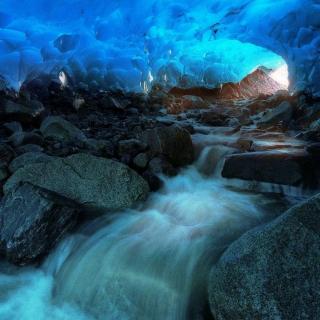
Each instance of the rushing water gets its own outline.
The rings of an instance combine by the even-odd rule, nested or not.
[[[219,177],[221,159],[229,151],[224,147],[213,146],[204,149],[196,164],[182,171],[179,176],[166,180],[162,190],[152,195],[146,203],[139,209],[100,218],[81,228],[77,234],[65,240],[39,269],[18,270],[4,266],[0,278],[0,320],[58,320],[63,319],[78,320],[87,319],[126,320],[169,320],[204,319],[203,312],[206,301],[207,278],[210,268],[229,243],[241,235],[244,231],[273,217],[281,212],[278,202],[264,195],[244,192],[226,186],[224,180]]]

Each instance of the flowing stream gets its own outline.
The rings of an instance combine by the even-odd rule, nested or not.
[[[207,146],[202,151],[196,163],[185,169],[175,178],[165,178],[164,187],[158,192],[151,195],[148,200],[137,209],[102,217],[81,227],[76,234],[64,240],[39,268],[16,269],[7,265],[1,266],[0,281],[0,320],[58,320],[62,319],[79,320],[167,320],[206,319],[207,279],[211,267],[229,243],[254,226],[264,223],[282,212],[287,204],[287,200],[255,193],[246,192],[238,188],[228,186],[220,176],[221,162],[228,151],[224,146]]]

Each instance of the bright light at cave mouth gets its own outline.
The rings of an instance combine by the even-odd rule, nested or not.
[[[272,72],[270,73],[270,77],[282,85],[287,89],[288,89],[289,85],[289,81],[288,68],[287,64],[285,64],[283,65]]]

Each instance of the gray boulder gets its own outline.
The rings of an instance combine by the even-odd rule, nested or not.
[[[259,319],[268,320],[281,319],[285,320],[320,319],[320,221],[319,217],[320,211],[320,193],[307,201],[292,208],[271,223],[248,232],[230,246],[220,259],[217,265],[212,268],[209,283],[209,296],[211,309],[215,320],[244,320]]]
[[[42,116],[45,111],[44,106],[39,101],[33,100],[29,101],[24,104],[17,103],[3,98],[0,102],[0,114],[3,119],[22,122],[23,123],[28,123],[32,122]]]
[[[194,159],[194,151],[190,133],[186,130],[178,126],[171,126],[167,127],[159,127],[154,129],[150,129],[143,132],[139,137],[144,142],[149,146],[149,150],[150,158],[160,155],[165,156],[171,164],[177,167],[191,164]]]
[[[254,152],[234,154],[226,157],[222,173],[222,176],[226,178],[234,178],[252,181],[266,182],[285,185],[303,185],[312,187],[317,184],[316,178],[314,174],[314,164],[309,154],[303,150],[301,151],[282,152],[280,151],[270,151]]]
[[[10,163],[9,168],[10,172],[13,173],[17,171],[19,169],[27,165],[38,163],[45,163],[51,161],[55,159],[55,157],[52,157],[44,153],[40,152],[27,152],[17,157]]]
[[[130,207],[137,201],[146,198],[149,190],[148,185],[145,180],[134,171],[125,165],[108,159],[100,158],[86,154],[77,154],[64,158],[57,158],[52,161],[27,165],[15,172],[6,183],[4,187],[4,192],[7,193],[14,188],[21,182],[28,182],[34,185],[54,192],[72,200],[89,209],[106,211],[111,210],[118,210]]]
[[[8,141],[12,146],[17,147],[21,145],[30,144],[41,145],[39,146],[43,145],[44,141],[44,138],[40,135],[34,132],[28,132],[18,131],[20,132],[16,132],[9,137],[8,140]]]
[[[22,132],[23,130],[23,129],[20,123],[16,121],[11,121],[13,122],[8,122],[3,124],[3,126],[9,133],[14,134],[12,133]]]
[[[139,140],[135,139],[131,139],[127,140],[123,140],[119,141],[118,146],[118,153],[120,157],[125,155],[136,156],[137,154],[146,150],[147,146],[145,143]]]
[[[17,153],[18,154],[20,155],[29,152],[40,152],[44,151],[44,148],[36,144],[26,144],[21,146],[20,146],[15,149]]]
[[[285,101],[275,108],[268,111],[263,115],[261,119],[257,121],[257,125],[262,126],[271,126],[281,122],[285,124],[288,124],[292,118],[293,114],[293,107],[289,102]]]
[[[49,116],[43,121],[41,125],[40,130],[42,134],[45,138],[51,138],[66,142],[78,140],[83,141],[87,140],[83,132],[71,123],[61,117],[57,116]]]
[[[91,139],[93,138],[89,139],[85,142],[85,146],[90,150],[96,153],[100,154],[100,153],[108,157],[112,157],[114,154],[114,147],[111,141],[102,139]]]
[[[139,153],[133,160],[133,164],[138,168],[142,168],[142,169],[146,167],[148,165],[149,159],[147,154],[145,153]]]
[[[2,200],[0,207],[0,252],[9,261],[16,264],[26,264],[35,262],[49,252],[67,232],[73,228],[77,222],[77,212],[71,203],[44,190],[38,188],[29,184],[24,184],[9,192]]]

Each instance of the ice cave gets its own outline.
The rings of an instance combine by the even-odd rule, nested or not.
[[[0,0],[0,320],[283,320],[320,319],[320,0],[143,0]]]

